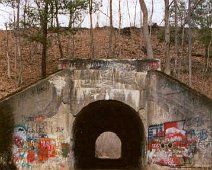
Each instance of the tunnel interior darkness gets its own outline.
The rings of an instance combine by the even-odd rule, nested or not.
[[[75,168],[80,169],[111,169],[136,168],[140,167],[141,161],[141,155],[144,144],[144,128],[141,120],[138,114],[134,109],[127,105],[121,102],[113,100],[102,100],[91,103],[85,107],[78,113],[74,122],[73,129],[73,148],[75,160]],[[121,157],[118,159],[101,159],[95,157],[95,143],[100,134],[107,131],[114,132],[120,139],[122,144],[121,147]]]

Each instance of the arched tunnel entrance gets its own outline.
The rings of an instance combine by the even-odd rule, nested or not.
[[[141,163],[141,154],[144,147],[144,128],[141,120],[138,114],[134,109],[127,105],[121,102],[113,100],[101,100],[90,104],[83,108],[78,114],[75,120],[73,127],[74,150],[75,164],[76,169],[84,169],[82,168],[91,169],[128,169],[139,168]],[[95,145],[98,137],[103,133],[108,131],[115,133],[119,138],[121,142],[121,153],[120,158],[116,159],[106,158],[100,158],[95,156]]]

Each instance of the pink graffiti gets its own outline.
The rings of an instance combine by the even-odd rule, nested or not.
[[[14,143],[18,148],[22,148],[25,142],[20,136],[14,136]]]
[[[160,65],[160,63],[156,61],[149,63],[149,65],[150,69],[155,70],[159,69]]]

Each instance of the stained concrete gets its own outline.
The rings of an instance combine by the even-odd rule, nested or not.
[[[5,151],[13,154],[13,161],[18,169],[63,169],[86,168],[110,168],[110,164],[115,168],[133,167],[138,169],[145,168],[157,169],[206,167],[208,168],[212,166],[211,160],[211,122],[212,100],[189,88],[189,87],[157,70],[160,70],[160,60],[103,60],[76,59],[72,60],[61,60],[59,68],[64,70],[54,74],[15,94],[5,98],[0,101],[0,114],[4,116],[3,107],[7,107],[8,116],[11,121],[8,131],[12,136],[3,142],[8,142],[11,151]],[[109,160],[101,160],[89,159],[95,156],[95,141],[100,134],[105,131],[115,132],[122,142],[122,156],[119,161]],[[1,150],[0,160],[5,160],[4,156],[5,152]],[[8,127],[0,125],[1,131]],[[132,110],[129,115],[127,110]],[[14,128],[13,134],[10,130]],[[115,103],[119,103],[117,108]],[[9,158],[11,161],[11,154]]]
[[[195,139],[195,149],[194,154],[192,158],[194,162],[192,164],[193,167],[211,167],[212,161],[212,130],[212,100],[205,96],[194,90],[182,83],[161,72],[155,71],[150,71],[147,76],[149,86],[147,94],[147,105],[148,125],[155,125],[159,124],[163,122],[178,122],[182,124],[182,129],[190,138]]]

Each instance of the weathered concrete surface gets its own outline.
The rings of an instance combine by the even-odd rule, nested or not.
[[[71,93],[71,113],[77,117],[77,115],[82,109],[88,105],[97,101],[106,100],[119,101],[123,103],[128,105],[136,111],[138,111],[145,107],[144,95],[146,86],[145,85],[145,81],[146,75],[148,70],[153,69],[160,69],[160,61],[156,60],[71,60],[69,61],[64,61],[61,65],[62,68],[69,68],[71,71],[72,88]],[[142,122],[142,126],[144,126],[147,130],[147,121]],[[141,146],[142,153],[143,155],[144,150],[144,146]],[[144,145],[145,139],[140,142]],[[75,141],[74,137],[70,136],[73,140],[70,141]],[[148,131],[143,129],[144,133]],[[87,145],[91,144],[88,141]],[[120,121],[123,119],[120,117]],[[92,124],[94,122],[89,122]],[[92,117],[89,118],[92,119]],[[98,129],[98,127],[95,128]],[[144,135],[147,136],[147,134]]]
[[[203,95],[200,94],[187,86],[172,78],[160,72],[150,71],[147,76],[148,91],[147,94],[147,110],[149,130],[149,152],[149,159],[151,163],[156,163],[171,166],[176,166],[178,165],[188,167],[212,167],[212,137],[211,133],[212,119],[212,100]],[[154,132],[158,130],[164,133],[157,136]],[[171,146],[166,147],[167,143]]]
[[[134,150],[132,154],[138,154],[141,163],[140,167],[151,169],[167,169],[175,167],[186,167],[190,168],[211,167],[211,154],[212,150],[211,137],[211,122],[212,100],[194,91],[178,81],[160,72],[151,70],[160,70],[160,61],[156,60],[99,60],[79,59],[75,60],[62,60],[59,68],[66,69],[55,74],[11,96],[0,101],[0,114],[4,114],[1,109],[6,106],[10,109],[6,112],[10,115],[8,121],[12,122],[8,132],[0,134],[4,134],[12,135],[8,141],[8,146],[11,146],[11,138],[13,138],[12,150],[14,163],[20,169],[72,169],[77,160],[82,160],[86,161],[86,158],[77,158],[77,152],[82,153],[87,150],[77,151],[87,146],[94,148],[89,150],[94,162],[92,167],[106,165],[105,161],[95,159],[95,140],[105,131],[112,132],[119,136],[123,146],[125,156],[122,157],[127,160],[109,161],[116,167],[121,167],[125,161],[127,165],[135,165],[129,155],[127,150],[131,148],[127,143],[133,146]],[[0,163],[6,161],[4,154],[10,152],[6,149],[0,151]],[[1,133],[7,126],[0,125]],[[14,127],[13,134],[10,130]],[[131,143],[134,139],[135,146]],[[12,158],[9,153],[7,157]],[[97,113],[92,113],[94,109]],[[97,147],[101,146],[101,142]],[[139,158],[135,155],[135,159]]]
[[[144,107],[144,100],[145,80],[146,75],[148,70],[154,65],[154,67],[159,68],[159,60],[149,60],[145,61],[141,60],[104,60],[91,60],[71,60],[69,64],[67,64],[67,61],[65,62],[72,71],[71,76],[72,83],[73,88],[71,91],[71,105],[74,107],[70,107],[74,110],[71,110],[72,114],[76,114],[85,106],[92,102],[100,100],[114,100],[121,101],[127,104],[133,108],[137,111],[142,107]]]
[[[3,99],[0,103],[0,110],[6,106],[9,111],[8,117],[12,117],[14,121],[13,140],[11,151],[13,155],[13,162],[16,164],[17,168],[35,168],[39,165],[40,169],[45,169],[53,167],[56,168],[66,166],[67,158],[64,148],[69,149],[70,141],[69,116],[70,110],[70,71],[62,71],[42,80],[18,93],[10,97]],[[6,155],[10,153],[6,150],[6,152],[1,158],[3,163]],[[8,142],[6,137],[4,143]],[[6,131],[11,129],[3,129]],[[2,128],[1,124],[0,128]]]

